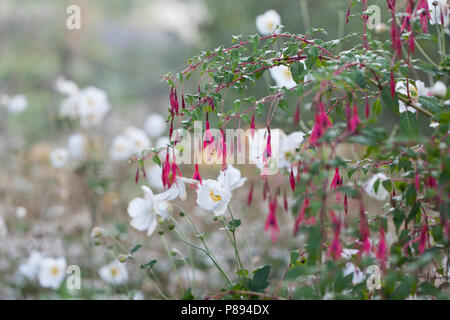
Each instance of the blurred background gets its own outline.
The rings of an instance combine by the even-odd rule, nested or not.
[[[89,234],[93,225],[100,225],[112,230],[128,249],[140,242],[144,247],[137,253],[144,260],[158,259],[155,269],[167,291],[173,293],[177,291],[176,277],[170,277],[171,266],[157,235],[150,238],[130,228],[126,209],[130,200],[142,193],[134,182],[135,166],[111,159],[110,151],[114,138],[130,125],[143,129],[148,114],[160,114],[166,119],[169,90],[161,80],[161,75],[184,68],[189,58],[202,50],[231,44],[231,34],[251,35],[258,32],[255,23],[256,17],[270,9],[277,11],[286,30],[292,33],[303,33],[311,27],[325,29],[329,35],[319,35],[325,39],[341,37],[350,32],[360,32],[361,24],[357,16],[345,26],[345,14],[349,0],[157,0],[151,1],[103,0],[91,1],[1,0],[0,8],[0,96],[25,95],[28,106],[21,112],[10,112],[1,106],[0,136],[0,298],[34,299],[39,298],[160,298],[137,266],[127,263],[130,275],[126,285],[110,286],[98,276],[98,269],[112,260],[120,251],[106,240],[96,247]],[[289,251],[297,248],[298,240],[286,235],[277,246],[271,244],[268,236],[260,237],[267,212],[266,203],[257,203],[250,211],[245,205],[249,182],[233,198],[235,209],[245,220],[251,258],[245,258],[247,264],[258,266],[261,262],[274,264],[274,276],[283,272]],[[55,80],[61,76],[74,82],[81,88],[94,86],[106,92],[111,108],[101,125],[87,132],[75,122],[59,117],[60,105],[65,96],[55,89]],[[57,290],[42,288],[36,279],[26,279],[18,270],[20,265],[25,263],[34,249],[49,257],[65,257],[67,264],[80,265],[82,272],[82,290],[70,291],[63,285]],[[53,149],[66,146],[68,137],[75,132],[89,136],[89,162],[72,164],[64,168],[55,168],[48,157]],[[204,294],[221,285],[221,279],[216,270],[198,256],[197,293]],[[233,266],[233,252],[223,246],[224,234],[216,232],[208,235],[211,246],[217,250],[229,271]],[[81,30],[66,29],[66,7],[76,3],[81,9]],[[187,201],[192,207],[192,215],[202,228],[218,229],[219,225],[213,222],[210,215],[191,205],[194,201],[191,193]],[[281,213],[280,226],[290,235],[292,216]],[[387,23],[385,0],[370,1],[382,7],[382,22]],[[384,110],[385,126],[391,126],[397,117]],[[389,32],[381,30],[375,34],[382,41],[389,38]],[[204,168],[202,174],[215,178],[218,171]],[[173,241],[173,246],[187,256],[186,248]],[[191,272],[183,269],[183,260],[177,260],[182,274]],[[292,131],[292,124],[282,124],[286,132]],[[314,117],[306,112],[302,114],[306,122]],[[264,86],[255,88],[260,95],[264,95]],[[357,6],[351,11],[359,12]]]

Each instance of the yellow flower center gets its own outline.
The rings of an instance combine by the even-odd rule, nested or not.
[[[274,29],[274,25],[273,22],[269,21],[267,24],[268,29],[272,31]]]
[[[52,266],[51,270],[50,271],[53,276],[57,276],[59,273],[59,268],[56,266]]]
[[[112,276],[115,277],[118,275],[118,271],[117,268],[112,268],[110,271]]]
[[[213,191],[211,189],[210,194],[210,196],[213,201],[216,202],[220,201],[221,200],[221,196],[219,195],[215,195]]]
[[[292,75],[289,68],[287,68],[283,71],[283,75],[288,79],[292,79]]]

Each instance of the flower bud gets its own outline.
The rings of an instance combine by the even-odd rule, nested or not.
[[[159,235],[163,235],[164,233],[164,231],[163,230],[159,230],[158,233]]]
[[[171,224],[169,224],[168,228],[169,230],[173,230],[175,226],[172,222]]]
[[[213,216],[213,220],[216,221],[218,221],[219,217],[218,219],[218,216]]]
[[[128,256],[124,254],[119,254],[117,258],[119,262],[123,263],[127,261],[126,260],[128,259]]]
[[[94,227],[91,232],[91,237],[96,238],[101,238],[105,233],[105,229],[104,229],[100,227]]]
[[[435,96],[441,97],[445,97],[447,92],[447,88],[445,84],[441,81],[437,81],[433,86],[431,89],[431,94]]]
[[[182,218],[185,214],[182,210],[179,214]]]

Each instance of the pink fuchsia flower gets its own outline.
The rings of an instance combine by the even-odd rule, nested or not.
[[[199,165],[197,164],[195,164],[195,171],[193,177],[193,179],[198,181],[201,185],[202,181],[202,178],[199,172]]]
[[[269,202],[269,212],[265,225],[265,232],[270,232],[270,237],[272,242],[276,242],[279,234],[280,232],[276,216],[277,202],[277,197],[275,196],[272,201]]]
[[[423,254],[426,248],[426,244],[428,237],[428,228],[426,224],[422,227],[421,231],[419,243],[419,250],[420,254]]]
[[[387,256],[387,245],[385,237],[385,232],[383,228],[381,226],[380,233],[380,238],[376,254],[377,257],[381,262],[384,268],[386,262]]]
[[[304,218],[306,210],[309,206],[309,199],[310,198],[306,197],[303,202],[299,215],[295,222],[294,226],[294,230],[293,232],[294,236],[296,235]]]
[[[330,188],[330,190],[335,190],[341,186],[342,186],[343,182],[339,172],[339,168],[337,166],[335,169],[335,174],[332,181]],[[341,195],[339,191],[338,191],[336,195],[336,201],[338,204],[341,200]]]
[[[331,245],[328,249],[327,253],[327,257],[328,257],[332,256],[334,260],[337,260],[341,258],[342,252],[342,246],[340,242],[339,235],[340,237],[341,224],[340,220],[337,218],[333,210],[331,210],[330,213],[332,220],[333,224],[335,225],[334,238]]]
[[[316,121],[311,134],[310,141],[312,145],[317,145],[319,140],[327,130],[332,125],[330,119],[326,113],[325,114],[324,107],[322,101],[320,101],[319,106],[319,113],[316,113],[315,118]]]
[[[296,182],[295,182],[293,166],[292,164],[291,167],[289,178],[290,185],[293,192],[295,191],[295,186]]]
[[[428,22],[431,18],[430,11],[427,0],[419,0],[419,2],[416,9],[416,13],[415,16],[420,15],[420,22],[422,30],[424,33],[428,33]]]
[[[253,113],[251,120],[250,131],[251,129],[251,134],[252,138],[254,138],[255,130],[255,114]]]

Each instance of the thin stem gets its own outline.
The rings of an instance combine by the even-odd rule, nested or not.
[[[168,255],[172,265],[174,269],[177,274],[179,284],[181,292],[181,295],[184,291],[184,287],[181,278],[180,274],[174,260],[169,248],[166,240],[163,234],[161,237]]]

